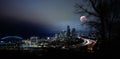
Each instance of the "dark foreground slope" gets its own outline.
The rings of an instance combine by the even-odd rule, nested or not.
[[[101,59],[102,57],[102,59],[107,57],[108,58],[110,57],[106,55],[107,53],[96,52],[92,53],[85,52],[83,49],[83,51],[75,50],[69,50],[55,49],[43,49],[45,50],[35,51],[30,51],[26,50],[28,51],[23,50],[25,51],[19,50],[8,50],[10,51],[6,50],[8,51],[4,50],[1,50],[0,53],[0,58],[4,58],[2,59],[9,58],[16,59],[21,58],[19,59],[23,58],[21,59],[25,58],[34,59],[42,59],[40,58],[45,59],[66,59],[64,58],[69,59],[69,58],[72,59],[70,58],[75,59]]]

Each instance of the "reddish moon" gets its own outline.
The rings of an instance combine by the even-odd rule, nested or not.
[[[87,20],[86,16],[81,16],[80,19],[81,22],[83,22]]]

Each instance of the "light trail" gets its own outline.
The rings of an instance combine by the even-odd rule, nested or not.
[[[96,41],[94,40],[83,38],[80,39],[84,40],[84,43],[83,41],[82,46],[84,46],[94,43],[96,43]]]

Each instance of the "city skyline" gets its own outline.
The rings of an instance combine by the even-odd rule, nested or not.
[[[92,43],[96,43],[96,40],[95,40],[91,38],[86,38],[81,35],[77,33],[75,28],[70,28],[70,26],[67,26],[67,27],[66,31],[62,31],[59,33],[54,34],[54,36],[52,37],[41,38],[38,36],[32,36],[28,38],[24,38],[19,36],[7,36],[0,38],[0,49],[3,49],[12,50],[10,49],[15,50],[33,50],[33,49],[37,51],[40,49],[47,48],[47,49],[52,48],[56,49],[56,48],[68,50],[71,49],[80,49],[80,47],[83,47],[88,45],[88,46],[92,44],[94,45],[88,48],[91,48],[95,45]],[[92,53],[92,50],[88,49],[88,53],[90,50]],[[34,49],[37,48],[39,49]]]
[[[80,32],[76,31],[76,28],[71,28],[68,24],[68,27],[67,25],[65,30],[62,30],[58,32],[50,33],[47,35],[42,36],[38,34],[39,35],[32,34],[34,35],[29,35],[25,37],[20,35],[8,35],[4,36],[6,35],[2,36],[2,34],[0,37],[2,40],[6,38],[13,38],[11,37],[16,38],[27,39],[31,37],[36,37],[43,38],[47,39],[47,37],[55,37],[57,33],[59,36],[60,34],[65,35],[66,35],[66,37],[68,37],[76,35],[76,34],[80,36],[81,35],[88,36],[88,33]],[[65,34],[65,33],[66,33],[67,34]]]

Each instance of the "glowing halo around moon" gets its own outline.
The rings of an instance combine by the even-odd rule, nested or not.
[[[85,22],[87,19],[87,17],[85,16],[81,16],[80,19],[81,22]]]

